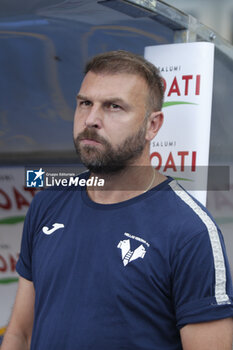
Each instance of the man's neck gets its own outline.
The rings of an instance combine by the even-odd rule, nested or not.
[[[104,187],[89,187],[87,191],[88,195],[90,199],[97,203],[106,204],[111,204],[120,202],[128,200],[146,192],[160,183],[164,181],[166,177],[158,172],[150,165],[142,166],[132,166],[128,167],[121,171],[115,173],[109,174],[92,174],[89,176],[98,176],[99,179],[104,179]]]

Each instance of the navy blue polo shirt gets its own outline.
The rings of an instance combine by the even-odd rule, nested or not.
[[[25,221],[20,256],[17,266],[18,274],[33,282],[35,289],[35,315],[31,346],[32,350],[182,350],[179,329],[187,324],[216,320],[233,316],[232,299],[232,283],[222,235],[207,210],[179,186],[174,179],[168,178],[167,180],[145,193],[129,200],[114,204],[99,204],[92,201],[88,196],[85,188],[69,190],[46,190],[36,195],[29,210]],[[87,177],[89,173],[83,173],[83,178]]]

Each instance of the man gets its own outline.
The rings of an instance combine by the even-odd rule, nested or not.
[[[174,180],[156,172],[150,165],[149,154],[149,144],[161,127],[163,120],[161,109],[163,101],[163,87],[157,69],[139,56],[123,51],[117,51],[96,56],[87,64],[85,77],[78,95],[74,123],[74,142],[81,159],[90,171],[80,175],[86,179],[93,175],[101,177],[106,181],[103,189],[93,187],[69,191],[43,191],[36,196],[29,210],[25,223],[20,256],[17,266],[20,278],[14,310],[1,350],[29,349],[30,345],[32,350],[107,350],[230,350],[232,343],[232,288],[229,269],[222,236],[206,209],[184,191]],[[50,234],[44,234],[55,222],[64,225]]]

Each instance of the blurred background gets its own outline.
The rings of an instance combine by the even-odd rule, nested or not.
[[[187,0],[166,0],[165,2],[191,15],[207,26],[211,28],[232,44],[233,44],[233,0]]]

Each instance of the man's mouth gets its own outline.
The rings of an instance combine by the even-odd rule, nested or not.
[[[84,139],[81,139],[82,144],[91,145],[95,145],[102,144],[100,142],[94,139],[82,138]]]

